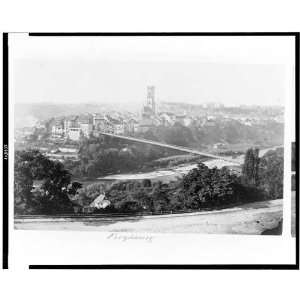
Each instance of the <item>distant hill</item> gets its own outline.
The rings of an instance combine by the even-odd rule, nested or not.
[[[53,117],[57,117],[67,115],[78,115],[84,113],[95,113],[100,112],[104,110],[110,109],[115,110],[124,110],[124,104],[123,107],[116,104],[61,104],[57,104],[45,103],[39,104],[33,103],[33,104],[28,103],[24,104],[15,104],[15,127],[33,126],[36,121],[48,119]],[[128,107],[125,108],[129,109]]]

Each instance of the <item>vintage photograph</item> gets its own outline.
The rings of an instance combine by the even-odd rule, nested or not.
[[[291,99],[287,99],[286,88],[289,69],[284,63],[279,45],[272,37],[138,36],[106,36],[84,37],[29,36],[22,34],[10,34],[10,94],[13,102],[14,132],[14,228],[18,230],[56,230],[120,232],[220,234],[281,235],[283,219],[285,109]]]

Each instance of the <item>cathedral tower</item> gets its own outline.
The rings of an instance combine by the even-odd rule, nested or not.
[[[148,86],[147,89],[147,103],[146,101],[148,108],[149,106],[152,110],[153,114],[156,114],[155,96],[155,87],[153,86]]]

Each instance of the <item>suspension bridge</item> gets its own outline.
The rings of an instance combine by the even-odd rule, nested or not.
[[[160,142],[146,139],[132,137],[114,134],[111,133],[101,132],[102,135],[107,136],[123,139],[135,142],[144,143],[167,148],[189,153],[211,158],[225,161],[239,165],[240,165],[240,162],[229,158],[200,151],[181,146],[173,145]]]

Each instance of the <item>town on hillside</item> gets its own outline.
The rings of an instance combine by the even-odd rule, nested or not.
[[[15,140],[16,148],[20,148],[32,146],[47,154],[52,159],[62,160],[67,159],[78,159],[78,150],[77,143],[83,138],[88,138],[91,136],[98,137],[103,133],[127,136],[149,137],[149,132],[154,132],[158,130],[167,130],[176,126],[180,126],[194,130],[202,130],[207,135],[215,128],[221,130],[231,126],[242,126],[255,133],[261,129],[275,125],[283,129],[283,108],[275,106],[271,107],[249,106],[242,105],[234,107],[228,107],[219,103],[193,104],[170,102],[160,102],[156,101],[156,93],[155,86],[148,86],[145,98],[140,113],[130,112],[125,110],[121,111],[84,112],[76,115],[56,116],[36,122],[35,126],[27,127],[17,128],[15,132]],[[232,142],[225,137],[215,138],[210,138],[212,142],[206,141],[206,145],[210,147],[210,151],[230,150]],[[278,132],[279,139],[281,134]]]
[[[16,201],[15,214],[30,214],[43,213],[52,215],[67,213],[78,215],[87,214],[103,214],[111,216],[129,214],[139,214],[143,215],[184,213],[228,207],[244,203],[282,198],[283,150],[284,109],[279,106],[266,107],[262,106],[225,106],[219,103],[195,104],[157,101],[155,86],[148,86],[141,110],[137,113],[124,109],[114,110],[106,109],[52,117],[40,120],[31,127],[15,128],[16,170],[24,176],[23,172],[31,173],[32,187],[28,192],[30,196],[24,194],[23,182],[15,184]],[[28,160],[31,171],[23,170],[23,162]],[[35,173],[35,169],[40,170],[41,166],[49,168],[45,173]],[[276,216],[276,222],[271,226],[276,226],[280,220],[280,207]],[[48,202],[43,200],[49,198],[57,200]],[[265,230],[264,224],[259,230]],[[56,182],[61,182],[58,187]]]

